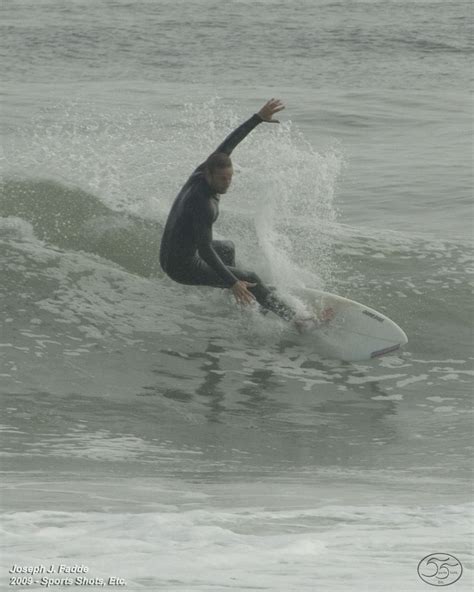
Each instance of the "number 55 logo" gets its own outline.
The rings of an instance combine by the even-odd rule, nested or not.
[[[454,583],[460,579],[462,575],[463,569],[459,560],[452,555],[440,553],[436,553],[427,556],[421,560],[418,566],[418,573],[421,579],[428,584],[435,586],[446,586]]]

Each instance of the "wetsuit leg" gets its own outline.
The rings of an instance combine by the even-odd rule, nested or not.
[[[233,241],[227,240],[213,240],[212,245],[214,249],[226,265],[231,267],[235,267],[235,245]],[[275,286],[268,285],[267,288],[270,293],[266,298],[266,301],[273,296],[278,299],[276,296],[276,290]],[[269,308],[267,308],[260,306],[260,311],[262,314],[266,314],[269,312]]]
[[[256,284],[256,286],[248,288],[262,308],[273,312],[285,320],[292,320],[295,316],[296,312],[275,294],[275,289],[267,287],[256,273],[242,270],[233,266],[229,266],[229,270],[240,280]],[[170,277],[180,283],[190,285],[198,285],[225,288],[227,288],[223,281],[213,269],[205,262],[200,257],[196,256],[185,268],[176,269]]]
[[[264,314],[270,310],[285,320],[290,322],[295,316],[297,312],[277,296],[275,288],[266,286],[261,280],[258,275],[252,272],[245,272],[249,278],[250,277],[254,279],[246,280],[258,285],[254,288],[250,287],[249,289],[255,296]],[[233,272],[238,278],[237,273]]]

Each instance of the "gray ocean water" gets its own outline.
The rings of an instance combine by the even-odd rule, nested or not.
[[[430,588],[417,574],[418,562],[431,553],[454,555],[464,568],[452,590],[469,590],[472,584],[472,197],[472,123],[469,91],[472,62],[472,4],[458,0],[254,0],[139,0],[17,0],[3,3],[2,64],[2,174],[0,202],[2,467],[1,590],[43,589],[38,577],[12,585],[11,566],[47,566],[64,564],[88,567],[86,588],[99,589],[95,578],[123,577],[126,592],[142,591],[419,591]],[[302,285],[324,288],[378,309],[403,327],[410,341],[402,352],[365,363],[340,362],[312,352],[284,322],[236,307],[227,291],[179,286],[164,276],[158,265],[159,242],[170,204],[190,172],[237,126],[273,96],[286,102],[279,126],[260,125],[234,152],[235,179],[223,200],[214,235],[236,242],[238,263],[257,272],[290,299]],[[57,581],[50,590],[70,589]]]

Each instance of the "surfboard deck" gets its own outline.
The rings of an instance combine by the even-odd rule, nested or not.
[[[396,323],[383,314],[369,307],[355,301],[330,293],[310,288],[302,288],[301,293],[302,299],[317,316],[325,309],[330,308],[335,312],[333,318],[316,328],[310,329],[302,333],[302,339],[311,343],[317,352],[326,357],[335,358],[346,361],[357,361],[368,360],[396,352],[408,342],[407,335]]]

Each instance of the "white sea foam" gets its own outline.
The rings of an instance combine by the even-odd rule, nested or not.
[[[43,511],[14,512],[3,518],[2,539],[10,548],[1,556],[5,572],[14,564],[23,564],[27,555],[29,564],[76,563],[87,566],[91,577],[120,577],[126,580],[128,589],[212,590],[226,588],[238,590],[254,587],[272,591],[314,590],[314,582],[332,592],[364,591],[382,586],[388,590],[413,589],[419,582],[416,572],[417,563],[431,550],[440,528],[445,532],[439,551],[451,551],[464,563],[465,575],[457,589],[467,590],[472,576],[468,563],[467,524],[470,506],[431,507],[369,504],[364,506],[321,505],[318,509],[266,510],[250,507],[193,509],[176,512],[171,505],[167,512],[117,513]]]

